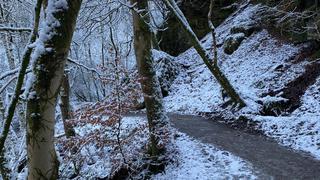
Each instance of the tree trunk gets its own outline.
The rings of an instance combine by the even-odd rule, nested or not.
[[[4,45],[6,53],[8,63],[9,67],[10,71],[11,70],[15,69],[15,61],[14,63],[15,59],[12,45],[13,41],[12,43],[12,37],[9,33],[5,33],[3,36]]]
[[[81,5],[82,0],[48,0],[46,15],[45,22],[45,27],[41,31],[32,57],[33,65],[33,82],[31,82],[31,88],[28,95],[27,112],[27,142],[28,164],[28,180],[39,179],[58,179],[58,161],[56,155],[54,143],[55,108],[63,73],[75,27],[76,21]]]
[[[145,10],[140,14],[138,14],[137,11],[133,10],[134,42],[135,53],[140,77],[140,82],[142,87],[142,91],[144,95],[144,100],[146,107],[149,128],[150,136],[150,142],[149,151],[150,155],[153,159],[151,160],[159,162],[159,166],[154,166],[149,169],[154,172],[161,171],[164,166],[163,162],[158,158],[166,151],[165,137],[168,133],[169,123],[168,118],[165,113],[162,101],[162,96],[160,86],[154,67],[154,63],[152,54],[151,50],[152,44],[152,33],[150,27],[146,24],[150,22],[150,18],[148,12],[148,0],[131,0],[131,4],[136,4],[135,8],[139,10]]]
[[[239,105],[240,109],[241,108],[246,106],[245,102],[244,102],[223,73],[217,65],[208,57],[208,53],[206,51],[202,46],[199,40],[193,31],[189,24],[187,20],[179,8],[174,0],[162,0],[166,5],[172,12],[181,25],[181,27],[185,30],[187,35],[190,40],[190,41],[195,49],[201,57],[205,64],[209,69],[214,76],[222,87],[226,92],[233,102]]]
[[[72,126],[67,121],[72,118],[71,116],[70,97],[70,93],[69,76],[67,72],[66,72],[63,77],[61,84],[61,92],[60,90],[61,96],[60,94],[61,101],[60,106],[62,119],[64,127],[65,134],[67,138],[74,136],[75,136],[75,132]]]
[[[22,88],[26,72],[30,61],[30,57],[33,49],[30,45],[35,42],[37,34],[38,34],[38,30],[40,15],[42,0],[38,0],[35,9],[34,25],[33,30],[31,35],[26,49],[23,55],[23,56],[17,82],[15,88],[14,94],[9,105],[8,110],[5,114],[6,118],[4,122],[3,129],[1,133],[0,140],[0,168],[2,175],[3,179],[7,179],[6,178],[7,175],[2,172],[5,168],[5,160],[4,156],[5,142],[8,136],[8,135],[15,111],[17,103],[18,103],[20,94],[21,94],[21,88]]]

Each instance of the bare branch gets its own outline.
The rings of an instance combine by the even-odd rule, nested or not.
[[[19,77],[17,76],[12,77],[8,82],[7,80],[7,83],[0,88],[0,94],[2,94],[5,89],[16,79]]]
[[[74,60],[70,58],[66,59],[68,60],[68,62],[76,65],[83,68],[96,74],[100,77],[101,76],[102,76],[96,69],[92,68],[89,67],[83,64],[81,64],[81,63]]]
[[[14,75],[20,71],[20,68],[16,68],[16,69],[11,70],[4,73],[5,74],[0,75],[0,80],[2,80],[10,76]],[[26,72],[26,73],[30,73],[31,71],[31,69],[27,69]]]
[[[32,31],[32,29],[30,28],[20,27],[22,28],[10,27],[0,27],[0,31],[9,32],[27,32],[31,33]]]

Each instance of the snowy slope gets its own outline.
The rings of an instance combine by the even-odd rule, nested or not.
[[[299,52],[299,48],[292,45],[281,42],[272,37],[265,29],[254,34],[244,40],[238,50],[231,55],[224,54],[223,47],[218,48],[219,62],[220,66],[229,79],[245,100],[250,105],[251,111],[258,111],[258,105],[252,102],[260,99],[260,95],[267,92],[271,89],[276,89],[280,88],[291,79],[298,76],[304,70],[301,64],[292,65],[285,73],[280,73],[274,70],[278,65],[289,64],[289,60]],[[188,69],[182,71],[171,89],[171,93],[169,97],[165,99],[166,105],[168,111],[181,111],[185,113],[204,112],[211,112],[215,106],[222,102],[220,86],[203,63],[194,49],[190,49],[175,59]],[[223,40],[229,36],[231,28],[237,26],[244,26],[252,24],[254,14],[261,8],[260,5],[250,5],[235,16],[237,17],[232,16],[217,29],[218,44],[222,44]],[[212,39],[209,34],[203,41],[203,46],[210,49]]]
[[[281,144],[292,147],[295,149],[305,151],[309,153],[318,159],[320,159],[320,78],[318,78],[317,82],[313,85],[309,87],[305,94],[302,98],[302,105],[288,117],[262,117],[264,116],[255,117],[254,120],[260,121],[261,125],[260,128],[264,130],[266,135],[271,137],[275,137]]]
[[[265,117],[261,116],[255,117],[259,112],[261,105],[257,103],[260,100],[264,101],[271,100],[264,96],[269,92],[281,89],[289,82],[296,78],[304,72],[304,68],[308,61],[292,62],[295,57],[302,51],[302,47],[285,42],[274,37],[266,30],[255,31],[251,36],[244,39],[238,49],[231,55],[225,54],[222,46],[218,48],[219,63],[220,67],[248,105],[237,115],[252,114],[251,118],[260,123],[260,128],[264,131],[267,136],[274,137],[282,144],[300,150],[308,152],[320,159],[320,92],[319,88],[320,84],[320,78],[317,83],[310,87],[302,99],[302,106],[299,108],[288,117]],[[212,112],[223,103],[220,86],[203,63],[195,50],[191,48],[179,56],[174,59],[184,68],[176,79],[171,88],[169,96],[165,98],[166,111],[193,114],[200,112]],[[255,23],[255,19],[260,18],[255,16],[262,7],[261,5],[249,5],[243,7],[217,28],[218,45],[222,45],[225,39],[231,36],[230,28],[234,27],[244,27],[249,26]],[[212,39],[209,35],[201,41],[206,49],[210,49],[212,41]]]

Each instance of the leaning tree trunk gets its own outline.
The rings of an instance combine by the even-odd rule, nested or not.
[[[220,69],[217,64],[208,57],[208,53],[206,51],[202,46],[199,40],[193,31],[184,15],[181,11],[178,6],[174,0],[162,0],[166,5],[172,12],[181,25],[181,26],[185,31],[187,35],[193,46],[198,53],[201,57],[205,64],[209,69],[214,76],[222,87],[226,92],[233,102],[240,105],[238,106],[241,108],[247,105],[244,102],[234,88]]]
[[[152,33],[150,28],[148,24],[150,22],[150,18],[148,12],[148,0],[131,0],[131,3],[136,5],[133,11],[134,41],[134,45],[136,58],[140,77],[140,81],[142,89],[144,96],[144,100],[146,107],[149,128],[150,136],[150,140],[149,153],[153,161],[157,161],[159,164],[159,166],[154,166],[150,168],[150,170],[156,172],[163,168],[163,161],[159,157],[165,152],[166,148],[166,136],[168,132],[168,128],[169,124],[168,119],[164,110],[162,100],[162,96],[160,86],[154,67],[154,63],[152,54],[151,50],[152,44]],[[141,14],[137,13],[141,11]]]
[[[75,27],[76,21],[81,5],[82,0],[48,0],[46,15],[44,26],[46,26],[40,32],[32,58],[33,64],[33,80],[29,91],[27,107],[27,143],[28,165],[28,180],[39,179],[58,179],[58,161],[56,155],[54,143],[55,108],[63,73]]]

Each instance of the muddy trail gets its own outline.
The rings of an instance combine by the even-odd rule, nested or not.
[[[305,153],[296,151],[280,145],[275,141],[262,135],[254,134],[250,134],[241,130],[235,130],[224,124],[198,116],[170,114],[169,116],[174,127],[180,131],[204,143],[211,144],[220,149],[231,152],[233,154],[251,163],[256,170],[259,171],[258,176],[259,179],[274,180],[320,180],[320,162]],[[127,116],[146,116],[142,114],[131,114]]]
[[[211,144],[219,148],[232,153],[235,155],[240,157],[251,163],[260,172],[259,179],[277,179],[286,180],[284,179],[292,180],[297,179],[301,180],[314,179],[320,179],[320,161],[314,159],[306,154],[300,152],[296,152],[280,145],[272,139],[259,135],[251,134],[238,130],[233,129],[224,124],[219,123],[212,120],[209,120],[199,116],[181,115],[170,115],[170,118],[175,128],[184,133],[201,141],[201,142]]]

